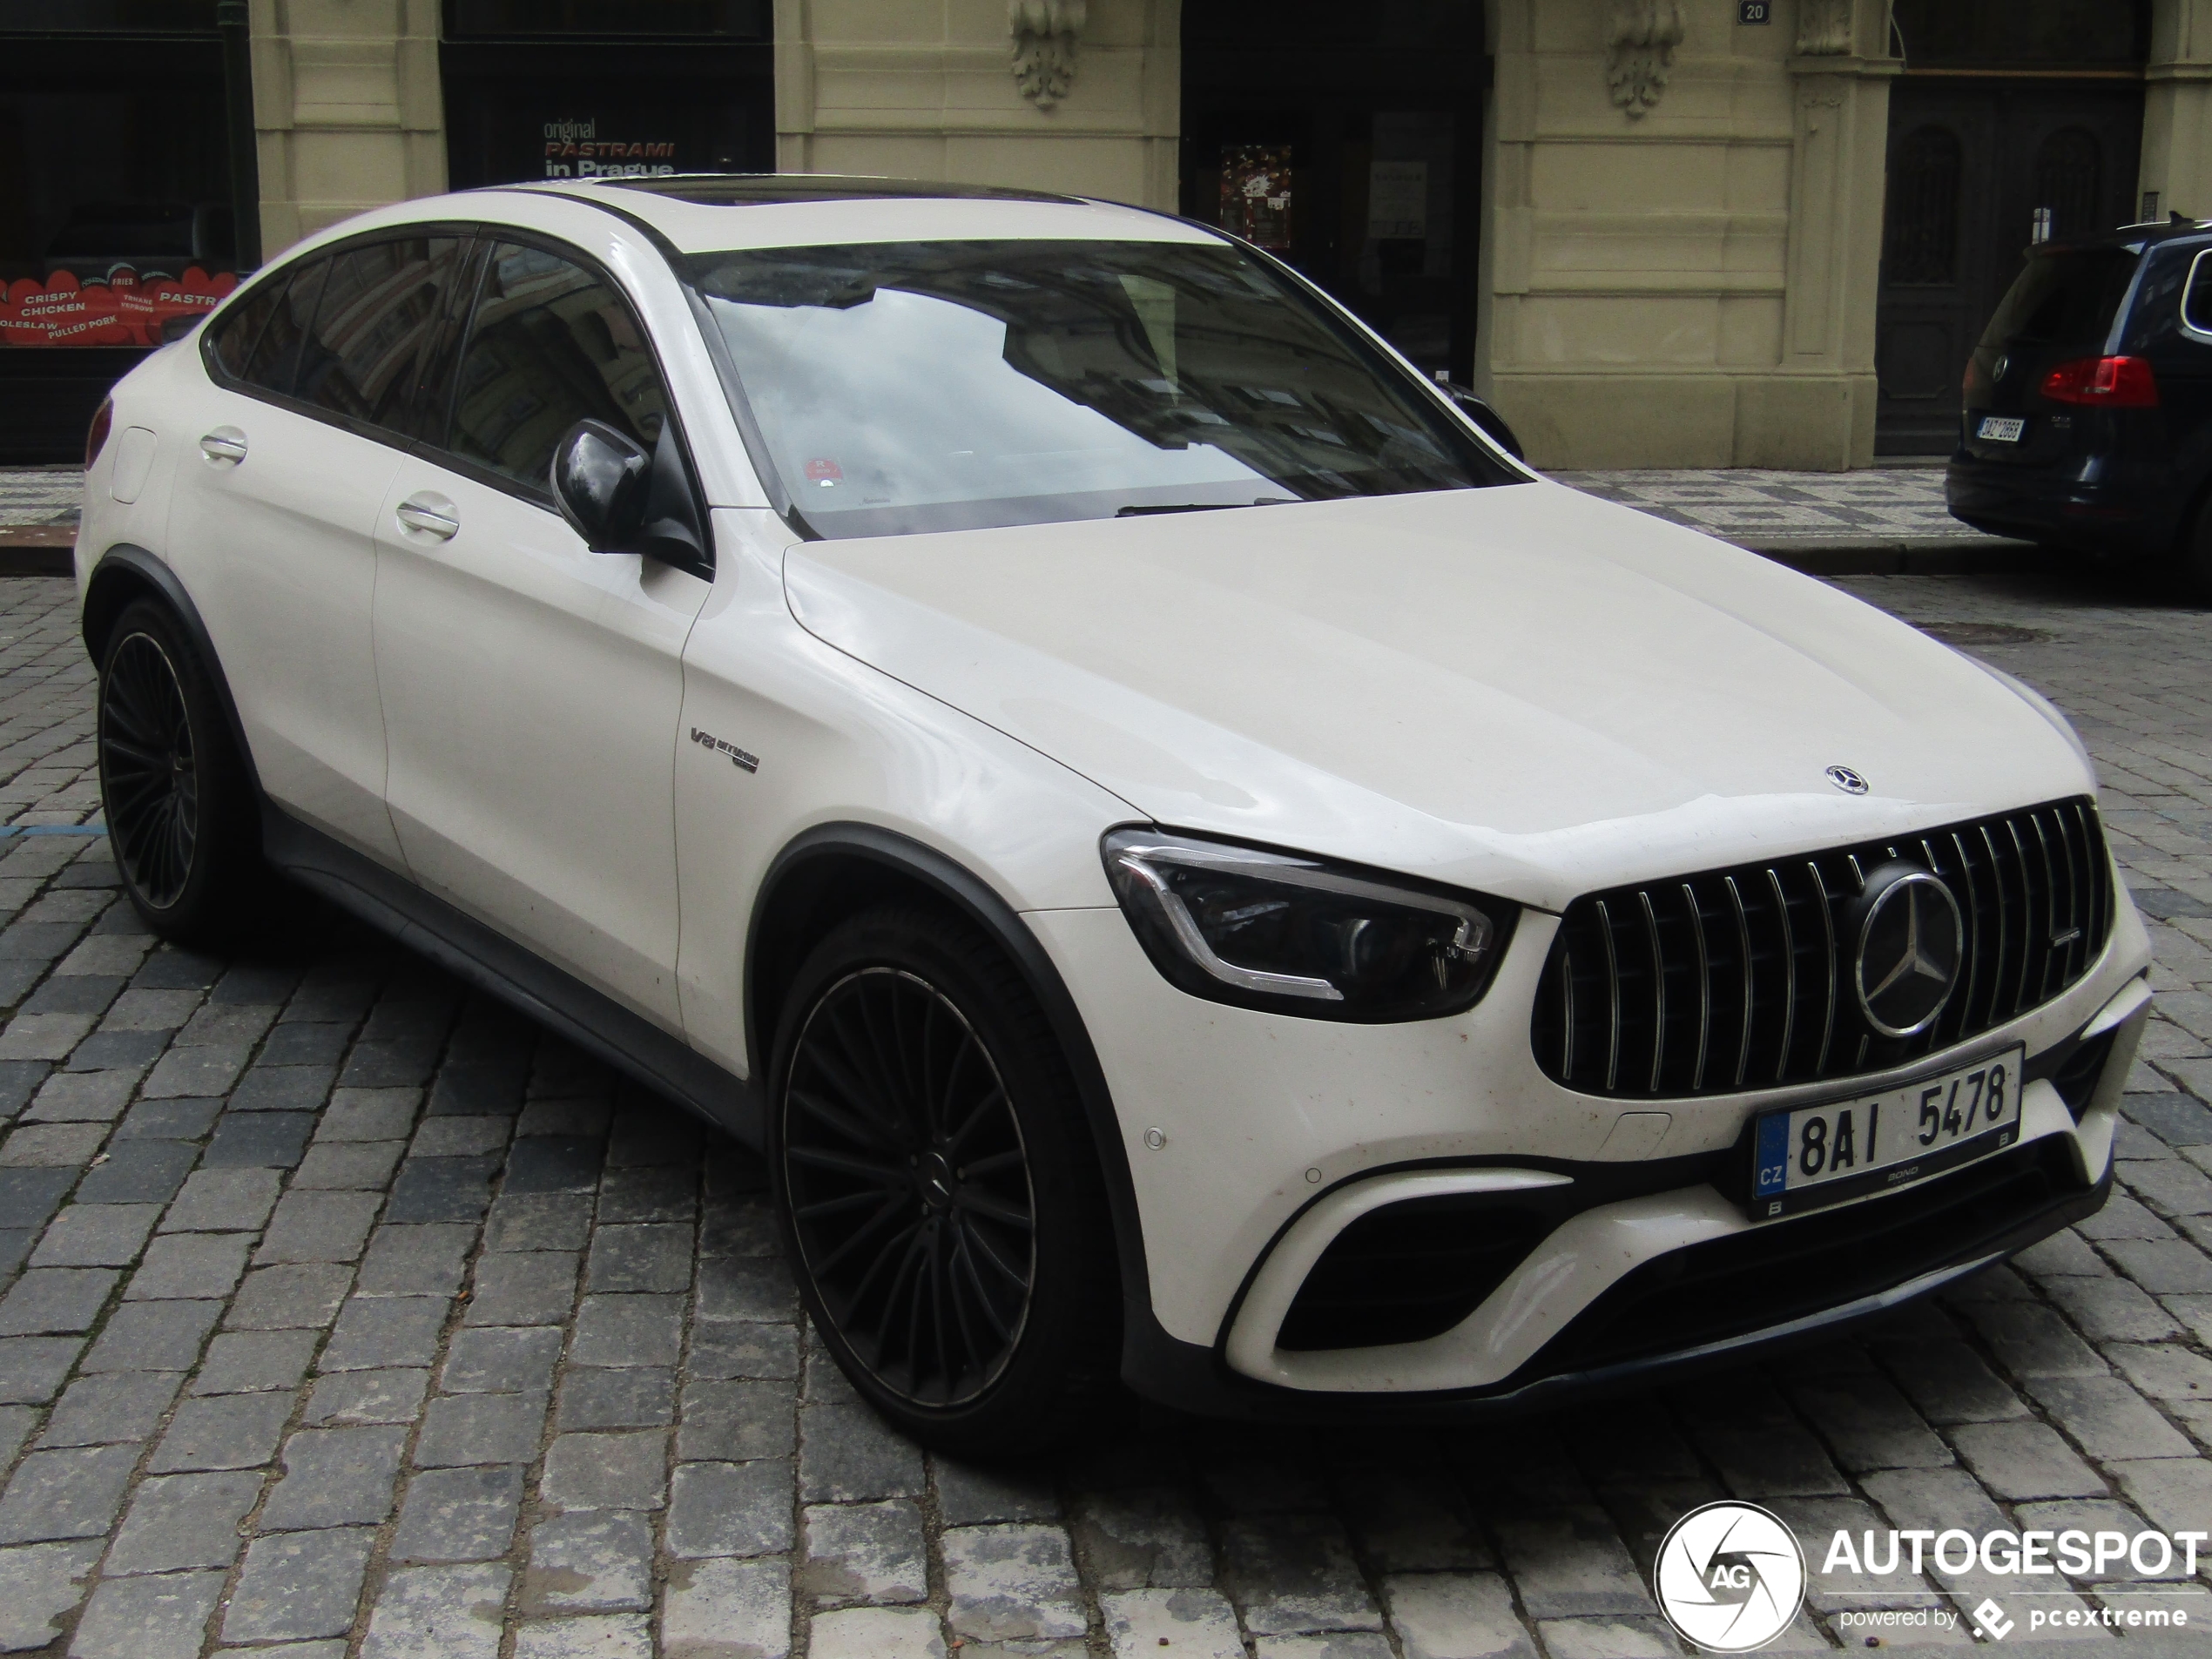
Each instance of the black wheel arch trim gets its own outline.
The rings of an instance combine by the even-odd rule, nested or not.
[[[1074,999],[1049,954],[1021,915],[995,888],[952,858],[903,833],[866,823],[843,822],[818,826],[799,834],[779,853],[765,874],[748,924],[744,961],[746,1051],[765,1096],[765,1056],[772,1035],[763,1032],[757,1007],[762,921],[785,882],[804,875],[807,866],[830,858],[861,858],[912,880],[977,925],[1007,954],[1038,1001],[1074,1076],[1103,1179],[1113,1230],[1123,1301],[1123,1373],[1126,1379],[1155,1332],[1159,1340],[1170,1340],[1152,1314],[1143,1231],[1119,1119],[1100,1062]]]
[[[265,799],[254,759],[222,665],[202,617],[181,581],[165,563],[145,548],[120,543],[102,553],[88,580],[80,614],[80,635],[98,671],[108,627],[130,601],[127,597],[110,601],[104,597],[118,584],[146,586],[172,611],[208,675],[236,752],[246,769],[255,799]]]

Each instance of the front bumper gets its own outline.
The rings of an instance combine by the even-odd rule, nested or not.
[[[1541,1075],[1528,1047],[1527,1008],[1556,919],[1531,912],[1486,1001],[1459,1019],[1363,1028],[1254,1014],[1186,997],[1158,978],[1116,911],[1031,913],[1092,1034],[1118,1115],[1136,1195],[1149,1283],[1128,1299],[1124,1377],[1148,1398],[1210,1413],[1286,1419],[1484,1415],[1701,1363],[1867,1317],[2033,1243],[2103,1203],[2118,1097],[2148,1005],[2139,979],[2149,954],[2139,919],[2123,905],[2102,958],[2073,988],[2017,1021],[1900,1071],[1900,1082],[2021,1042],[2033,1077],[2085,1034],[2114,1027],[2101,1082],[2077,1118],[2047,1076],[2023,1093],[2023,1142],[2012,1151],[1888,1196],[1765,1224],[1746,1218],[1735,1172],[1749,1119],[1761,1110],[1887,1087],[1883,1077],[1691,1100],[1610,1102],[1573,1093]],[[1526,1253],[1464,1318],[1422,1341],[1323,1348],[1278,1341],[1300,1286],[1331,1242],[1359,1216],[1406,1198],[1454,1196],[1537,1217]],[[1777,1252],[1798,1261],[1800,1290],[1788,1294],[1759,1274]],[[1727,1311],[1718,1324],[1690,1314],[1707,1300]],[[1878,1232],[1896,1248],[1866,1247]]]

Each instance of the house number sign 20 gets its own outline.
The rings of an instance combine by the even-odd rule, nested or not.
[[[1738,24],[1769,24],[1772,18],[1772,0],[1738,0]]]

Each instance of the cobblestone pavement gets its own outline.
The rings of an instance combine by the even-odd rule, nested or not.
[[[286,934],[248,957],[220,961],[155,945],[116,895],[104,840],[71,829],[91,812],[89,688],[63,581],[0,582],[0,797],[16,827],[0,844],[0,1649],[137,1659],[246,1649],[300,1659],[625,1659],[654,1652],[697,1659],[902,1659],[945,1654],[1163,1655],[1166,1659],[1627,1659],[1676,1650],[1645,1588],[1662,1530],[1697,1502],[1733,1494],[1774,1507],[1817,1550],[1835,1528],[2212,1528],[2212,653],[2202,617],[2061,583],[1886,577],[1851,584],[1875,602],[1946,628],[2073,709],[2103,764],[2112,834],[2157,932],[2163,995],[2128,1104],[2118,1197],[2085,1226],[1851,1341],[1665,1391],[1485,1432],[1263,1433],[1160,1418],[1048,1468],[994,1473],[927,1456],[877,1426],[809,1343],[746,1157],[411,957],[303,904]],[[1839,1614],[2009,1590],[1973,1575],[1817,1585],[1784,1651],[1864,1644]],[[2145,1607],[2109,1583],[2040,1605]],[[2167,1584],[2166,1597],[2212,1621],[2203,1586]],[[1957,1630],[1904,1629],[1885,1642],[1967,1642]]]

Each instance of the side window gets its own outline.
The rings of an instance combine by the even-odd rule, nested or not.
[[[209,347],[220,371],[234,379],[245,379],[248,361],[261,334],[284,295],[288,278],[280,275],[260,287],[226,314],[210,339]]]
[[[2195,255],[2182,301],[2182,317],[2186,327],[2199,334],[2212,334],[2212,248]]]
[[[420,348],[438,320],[442,287],[449,278],[462,244],[455,237],[414,237],[374,243],[346,250],[333,257],[314,322],[302,343],[295,395],[320,408],[395,429],[404,421]]]
[[[665,419],[665,398],[656,365],[629,307],[604,282],[568,260],[530,247],[502,243],[491,252],[459,367],[448,448],[457,455],[549,495],[551,457],[561,435],[587,416],[606,421],[651,451]]]
[[[292,391],[300,340],[306,335],[329,270],[329,261],[322,259],[297,271],[253,349],[241,378],[259,387],[287,395]]]

